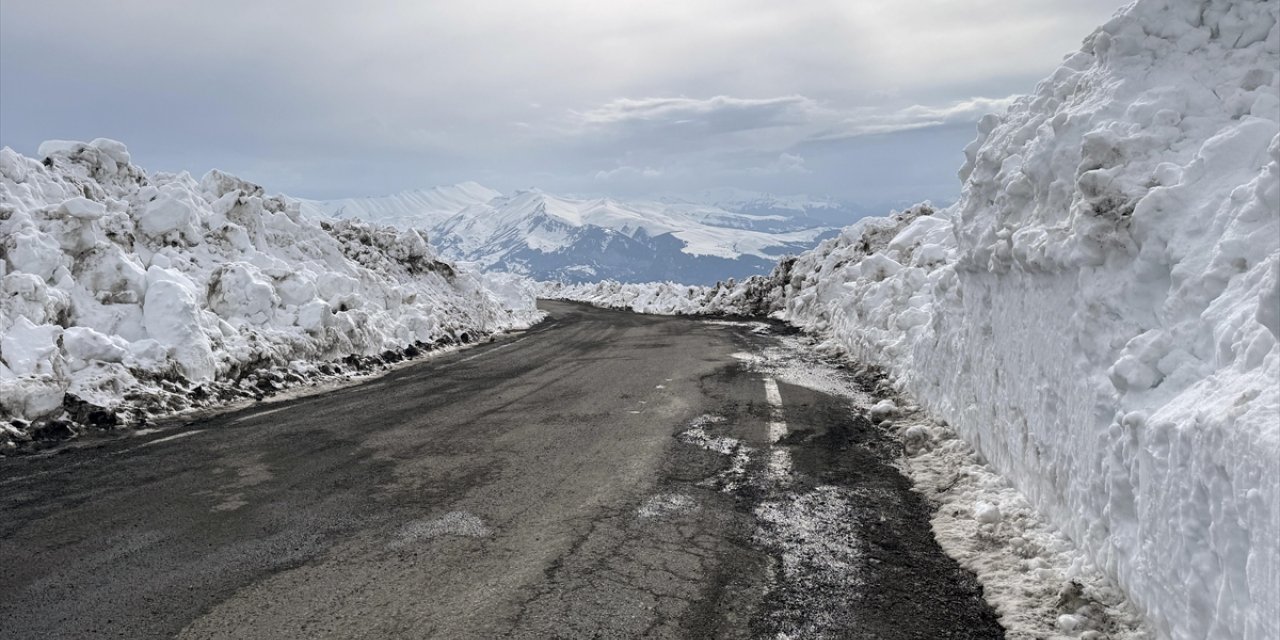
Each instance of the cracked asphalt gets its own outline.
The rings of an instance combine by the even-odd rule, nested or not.
[[[545,301],[551,319],[531,330],[474,348],[437,356],[344,389],[169,424],[159,433],[82,442],[53,454],[0,459],[0,638],[920,638],[1000,638],[1004,635],[973,576],[941,552],[929,529],[929,508],[892,465],[896,446],[847,401],[783,383],[766,395],[765,381],[733,355],[758,350],[773,338],[746,325],[638,315]]]

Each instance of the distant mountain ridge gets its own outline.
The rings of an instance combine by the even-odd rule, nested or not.
[[[377,197],[301,202],[305,215],[328,218],[359,218],[400,227],[426,229],[434,246],[447,258],[476,263],[482,268],[520,273],[542,280],[578,282],[612,279],[627,282],[670,280],[694,284],[766,273],[781,256],[806,250],[833,233],[842,216],[857,217],[848,206],[833,200],[726,190],[648,200],[625,201],[609,198],[568,198],[533,189],[506,195],[473,182]]]
[[[303,200],[303,211],[315,217],[336,218],[357,218],[402,227],[430,228],[469,206],[486,202],[503,194],[474,182],[464,182],[458,184],[406,191],[386,196],[342,199],[323,201]]]

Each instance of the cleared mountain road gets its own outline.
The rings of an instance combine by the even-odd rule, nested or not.
[[[59,454],[0,459],[0,638],[753,638],[757,637],[914,638],[999,638],[1003,635],[974,578],[941,552],[930,533],[928,508],[891,465],[891,443],[842,399],[767,379],[736,358],[776,339],[747,325],[638,315],[546,301],[550,319],[530,331],[413,364],[347,388],[177,423],[170,430],[67,448]]]

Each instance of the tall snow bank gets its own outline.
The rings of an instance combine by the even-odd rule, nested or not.
[[[1280,240],[1280,3],[1253,1],[1138,0],[1086,39],[1084,48],[1002,117],[988,116],[965,153],[963,198],[952,208],[934,215],[862,221],[772,276],[783,299],[775,307],[786,319],[829,336],[833,344],[893,371],[902,386],[947,420],[1043,512],[1125,588],[1165,638],[1266,640],[1280,635]]]
[[[162,380],[190,389],[209,381],[235,381],[249,371],[299,361],[316,361],[368,354],[528,325],[538,318],[533,292],[494,287],[437,259],[422,234],[348,221],[318,224],[299,216],[297,203],[215,170],[197,181],[186,173],[148,175],[132,164],[124,144],[100,138],[89,143],[54,141],[40,146],[40,161],[0,148],[0,419],[54,419],[79,400],[111,410]]]

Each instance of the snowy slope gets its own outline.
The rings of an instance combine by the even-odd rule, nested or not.
[[[387,196],[343,199],[324,201],[299,199],[302,214],[315,218],[359,219],[374,223],[395,226],[402,229],[413,228],[428,229],[468,207],[486,202],[500,196],[500,193],[474,182],[465,182],[459,184],[407,191]]]
[[[693,295],[705,310],[767,309],[828,339],[828,346],[892,371],[899,385],[952,427],[1129,593],[1162,637],[1183,640],[1280,638],[1280,25],[1280,2],[1138,0],[1085,40],[1084,48],[1004,115],[983,120],[960,174],[965,183],[960,201],[939,213],[919,208],[886,218],[863,220],[764,278]],[[687,305],[646,300],[650,307]]]
[[[475,335],[529,324],[538,317],[531,292],[505,282],[488,283],[438,260],[420,233],[344,220],[320,225],[300,216],[297,204],[221,172],[211,171],[198,181],[187,174],[147,174],[132,164],[125,146],[100,138],[89,143],[55,141],[40,146],[41,161],[0,148],[0,428],[0,446],[45,422],[98,411],[98,416],[129,411],[152,398],[200,398],[250,380],[261,369],[288,367],[295,373],[316,362],[467,339]]]

